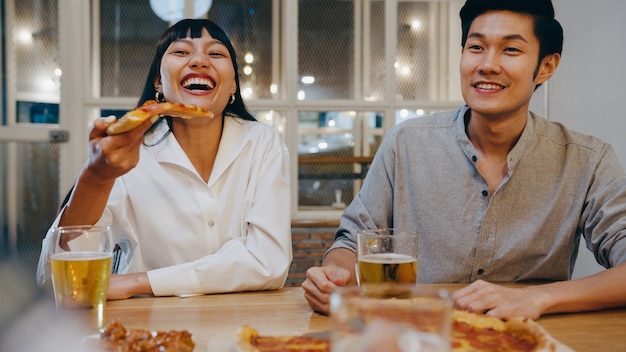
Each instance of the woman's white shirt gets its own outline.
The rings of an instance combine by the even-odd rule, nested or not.
[[[288,151],[275,129],[262,123],[226,116],[216,160],[208,183],[203,181],[172,134],[162,142],[150,147],[142,146],[138,165],[128,173],[117,179],[104,212],[97,224],[112,226],[114,236],[126,253],[121,258],[120,273],[147,271],[151,287],[155,295],[186,295],[253,290],[276,289],[284,285],[292,258]],[[155,134],[157,138],[163,135],[165,124],[161,124]]]

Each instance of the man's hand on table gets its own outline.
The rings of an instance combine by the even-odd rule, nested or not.
[[[333,265],[309,268],[306,273],[306,279],[301,285],[304,291],[304,296],[313,310],[320,313],[325,314],[329,314],[329,300],[330,294],[335,287],[340,286],[345,286],[350,280],[351,275],[349,271],[338,266]]]
[[[465,287],[454,292],[452,296],[456,310],[457,309],[465,310],[476,313],[482,313],[504,319],[510,319],[514,317],[525,317],[535,320],[539,318],[542,313],[541,303],[546,297],[546,293],[542,292],[539,285],[535,286],[529,286],[522,288],[516,288],[506,287],[481,280],[478,280]]]

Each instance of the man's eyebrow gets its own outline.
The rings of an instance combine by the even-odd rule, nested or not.
[[[508,40],[521,40],[525,42],[528,42],[522,35],[518,34],[510,34],[512,35],[507,35],[503,37],[503,39]]]
[[[473,32],[469,34],[468,33],[468,38],[476,38],[481,39],[485,38],[485,35],[482,34],[477,32]]]
[[[521,40],[525,42],[528,42],[522,35],[518,34],[509,34],[511,35],[506,35],[501,39],[508,40]],[[474,38],[483,39],[487,37],[483,34],[478,32],[473,32],[469,34],[468,33],[468,38]]]

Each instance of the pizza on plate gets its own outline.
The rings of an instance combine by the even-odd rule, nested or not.
[[[113,135],[130,131],[148,119],[165,116],[184,118],[201,117],[213,118],[213,113],[205,110],[197,106],[179,103],[165,102],[158,103],[153,100],[148,100],[142,105],[128,112],[114,123],[107,127],[107,134]]]
[[[529,319],[515,319],[504,321],[494,317],[472,313],[465,311],[455,310],[453,314],[453,322],[451,348],[452,352],[493,352],[497,351],[522,352],[570,351],[567,347],[556,342],[540,325]],[[330,351],[331,344],[328,336],[284,336],[261,335],[257,330],[249,326],[244,326],[239,331],[236,346],[236,352],[259,352]]]

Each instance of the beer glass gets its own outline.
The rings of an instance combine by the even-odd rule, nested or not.
[[[453,303],[448,291],[424,285],[387,283],[356,286],[337,287],[330,295],[331,341],[332,351],[351,352],[378,351],[394,352],[398,351],[451,352],[452,317]]]
[[[417,259],[418,249],[418,232],[411,230],[403,230],[391,228],[385,229],[362,229],[357,232],[357,276],[359,284],[384,283],[416,283],[418,267]]]
[[[76,226],[58,227],[53,229],[54,241],[54,248],[50,258],[51,274],[57,310],[62,314],[74,314],[76,318],[83,319],[89,328],[100,329],[104,327],[104,309],[111,270],[113,249],[112,233],[109,226]]]

